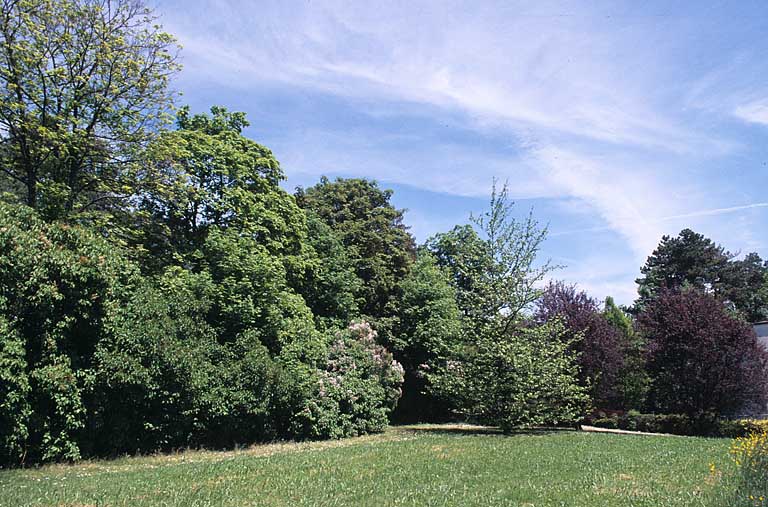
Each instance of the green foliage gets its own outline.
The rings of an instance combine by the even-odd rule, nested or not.
[[[734,260],[734,255],[701,234],[685,229],[675,238],[664,236],[659,245],[641,269],[643,277],[638,279],[640,298],[636,304],[637,310],[642,310],[658,293],[662,288],[673,289],[684,287],[691,287],[710,291],[725,301],[738,313],[750,323],[768,319],[768,291],[765,287],[768,276],[768,261],[764,261],[757,253],[749,253],[741,260]]]
[[[209,273],[215,286],[212,297],[213,303],[208,315],[208,321],[223,339],[232,340],[246,331],[258,332],[261,340],[273,354],[278,352],[287,344],[295,340],[307,339],[312,340],[316,332],[312,314],[302,298],[288,287],[285,267],[280,258],[273,256],[253,238],[214,228],[203,246],[204,271]]]
[[[190,116],[188,109],[184,108],[178,113],[177,130],[164,133],[150,148],[146,156],[147,164],[151,167],[139,198],[139,213],[135,214],[134,240],[144,249],[144,264],[164,266],[174,264],[197,265],[205,257],[201,250],[212,230],[231,230],[247,235],[275,256],[297,255],[301,252],[306,235],[305,217],[292,198],[277,185],[284,176],[280,167],[270,150],[243,136],[242,129],[248,125],[244,113],[228,112],[225,108],[213,106],[210,115],[200,114]]]
[[[553,321],[537,327],[512,328],[504,337],[493,339],[482,339],[460,359],[450,361],[442,368],[429,376],[437,394],[460,400],[462,412],[484,423],[498,425],[506,432],[518,427],[572,424],[581,418],[589,403],[588,389],[579,385],[576,358],[568,352],[568,343],[563,337],[565,330],[561,322]]]
[[[408,276],[402,282],[394,313],[396,317],[391,324],[390,335],[387,344],[405,369],[405,380],[403,397],[398,406],[396,417],[401,420],[421,421],[446,419],[449,415],[450,406],[443,400],[438,400],[429,394],[426,372],[458,352],[462,345],[461,321],[456,301],[456,292],[449,282],[446,273],[437,265],[433,256],[422,248]]]
[[[0,374],[0,464],[13,464],[16,459],[23,461],[29,434],[29,427],[32,410],[30,403],[30,385],[24,347],[24,343],[19,335],[10,325],[8,320],[3,315],[0,319]]]
[[[325,361],[313,372],[307,370],[294,376],[299,378],[306,396],[291,425],[291,433],[297,438],[338,438],[382,431],[388,422],[388,415],[394,408],[400,396],[403,379],[403,369],[387,350],[375,342],[376,334],[367,322],[351,324],[348,329],[338,332],[328,348]]]
[[[123,259],[115,248],[89,232],[71,226],[43,223],[29,208],[0,204],[0,285],[2,289],[0,316],[3,327],[3,375],[15,372],[17,378],[5,388],[10,391],[3,404],[2,419],[14,422],[6,434],[6,450],[14,460],[42,461],[79,458],[81,451],[79,444],[86,422],[86,415],[94,372],[93,354],[100,340],[107,336],[109,316],[133,289],[137,276],[137,268]]]
[[[632,410],[622,414],[607,415],[599,412],[596,417],[585,418],[584,423],[599,427],[653,433],[658,433],[693,436],[702,436],[732,438],[747,436],[751,434],[763,432],[768,428],[768,421],[764,420],[744,419],[719,419],[714,417],[695,419],[683,414],[647,414]]]
[[[296,196],[299,206],[315,214],[338,234],[354,265],[357,276],[363,281],[359,295],[362,301],[361,312],[371,317],[378,318],[386,315],[386,307],[396,294],[399,282],[408,272],[414,256],[413,240],[403,222],[403,210],[396,209],[390,203],[392,191],[380,189],[376,182],[362,179],[338,179],[332,182],[323,177],[318,184],[305,190],[298,188]]]
[[[195,445],[228,445],[250,442],[275,435],[267,420],[269,399],[280,374],[263,344],[253,333],[247,333],[230,342],[221,343],[212,328],[204,319],[212,304],[210,295],[215,288],[208,276],[173,270],[155,287],[147,285],[137,292],[130,303],[119,310],[113,322],[114,334],[100,344],[96,355],[98,363],[97,391],[99,402],[97,448],[104,452],[128,452]]]
[[[86,414],[83,397],[87,388],[84,378],[90,374],[87,370],[73,371],[69,356],[58,355],[47,359],[49,363],[32,370],[29,375],[33,408],[30,441],[31,449],[40,448],[40,461],[78,460],[81,456],[78,434],[84,427]]]
[[[685,415],[679,414],[645,414],[635,411],[630,411],[625,414],[599,417],[585,420],[587,424],[598,427],[652,433],[698,436],[721,436],[718,429],[719,424],[716,420],[696,421]]]
[[[641,308],[655,297],[662,288],[675,289],[685,286],[690,286],[702,289],[708,287],[712,288],[718,282],[721,270],[725,267],[732,255],[706,237],[689,229],[685,229],[676,237],[665,236],[641,269],[642,277],[636,280],[640,297],[637,305]]]
[[[744,259],[729,262],[720,275],[721,279],[715,288],[716,293],[725,300],[749,322],[768,320],[768,261],[763,261],[757,253],[749,253]]]
[[[450,231],[438,234],[428,240],[425,247],[435,258],[438,265],[448,273],[449,279],[456,292],[456,300],[463,319],[468,323],[468,328],[474,329],[488,319],[488,309],[485,302],[489,297],[490,286],[486,281],[486,277],[492,265],[492,261],[487,243],[483,241],[473,227],[469,225],[456,226]]]
[[[624,363],[618,374],[617,388],[622,409],[644,409],[651,381],[651,379],[645,368],[645,361],[646,343],[643,335],[635,331],[632,316],[626,311],[616,305],[612,297],[606,297],[603,315],[607,322],[613,326],[622,336],[624,355]]]
[[[547,261],[540,265],[536,265],[536,257],[546,236],[546,228],[541,228],[531,214],[522,220],[515,217],[513,203],[509,200],[507,184],[498,191],[494,182],[489,209],[471,220],[475,227],[460,226],[445,234],[438,234],[427,242],[427,247],[436,257],[438,264],[446,268],[457,291],[457,302],[466,320],[469,332],[480,336],[503,335],[519,320],[521,313],[540,297],[542,291],[538,286],[547,274],[555,268]]]
[[[85,0],[4,0],[0,26],[0,124],[3,149],[0,155],[4,184],[14,188],[29,206],[40,210],[45,217],[54,218],[112,209],[135,190],[135,167],[130,163],[158,125],[164,124],[173,96],[167,85],[177,70],[175,40],[156,24],[156,16],[139,1],[123,0],[108,2]]]
[[[314,315],[318,328],[327,329],[334,327],[342,327],[347,323],[359,317],[359,296],[363,282],[355,273],[354,264],[337,234],[327,225],[311,212],[307,212],[307,225],[308,229],[303,268],[301,271],[293,270],[296,275],[289,282],[304,299]]]

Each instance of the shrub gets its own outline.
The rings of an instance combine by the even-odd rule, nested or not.
[[[0,465],[16,463],[24,460],[24,455],[29,434],[29,427],[31,414],[30,397],[30,384],[27,372],[24,343],[20,336],[13,330],[5,317],[0,315]]]
[[[550,282],[537,303],[534,318],[540,323],[555,319],[562,319],[566,329],[563,338],[577,355],[579,367],[579,379],[582,385],[588,388],[595,406],[603,408],[614,408],[622,405],[619,386],[620,374],[625,366],[626,344],[621,332],[609,323],[599,308],[598,302],[588,296],[585,292],[577,290],[576,286],[569,286],[562,282]]]
[[[388,415],[394,408],[400,396],[403,379],[403,369],[387,350],[375,342],[376,334],[367,322],[352,323],[346,330],[338,332],[328,349],[325,362],[313,371],[302,364],[295,362],[291,365],[292,381],[305,395],[292,419],[291,432],[295,437],[312,439],[327,438],[338,438],[382,431],[388,422]]]
[[[730,452],[739,469],[738,482],[738,489],[742,496],[748,498],[753,505],[763,505],[765,500],[768,496],[768,431],[763,430],[741,437],[737,437],[731,445]]]
[[[94,352],[100,340],[108,334],[108,322],[113,309],[122,305],[138,279],[138,268],[124,258],[119,250],[94,234],[80,228],[61,224],[48,224],[40,220],[30,208],[0,203],[0,319],[3,335],[0,350],[0,392],[4,395],[0,404],[0,452],[7,463],[15,463],[76,459],[81,455],[91,422],[88,415],[93,407],[91,393],[94,370]]]
[[[99,403],[97,445],[100,453],[163,449],[197,445],[220,446],[257,441],[279,436],[269,418],[270,402],[283,378],[257,331],[248,331],[230,339],[222,339],[204,319],[212,305],[210,294],[216,288],[206,273],[194,274],[173,268],[159,283],[159,287],[149,282],[136,293],[129,303],[115,313],[112,332],[100,345],[97,351],[98,376],[96,385]]]
[[[742,437],[757,433],[768,431],[768,420],[741,419],[739,420],[729,420],[721,421],[719,425],[719,430],[720,436],[732,438]]]
[[[562,339],[564,328],[560,321],[556,320],[537,327],[512,329],[505,337],[495,340],[483,339],[463,356],[450,360],[440,369],[430,375],[430,380],[437,394],[452,398],[465,415],[484,423],[499,426],[504,431],[510,431],[514,428],[575,423],[582,417],[589,404],[587,389],[578,383],[576,359],[568,351],[569,344]]]

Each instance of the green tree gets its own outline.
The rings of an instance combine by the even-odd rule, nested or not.
[[[121,251],[91,232],[64,224],[52,224],[42,221],[29,207],[0,203],[0,322],[4,323],[0,349],[0,376],[14,375],[15,379],[2,387],[7,393],[0,405],[0,420],[12,422],[13,426],[0,432],[16,464],[27,458],[29,462],[76,459],[89,450],[90,439],[86,438],[91,428],[94,404],[91,390],[96,369],[94,354],[100,341],[109,335],[109,323],[113,310],[126,302],[139,279],[137,267],[125,259]]]
[[[3,0],[0,18],[0,162],[6,186],[14,188],[26,204],[41,211],[45,217],[53,218],[106,209],[134,193],[136,154],[160,125],[164,124],[173,96],[168,82],[179,68],[176,59],[177,46],[173,38],[156,24],[156,16],[138,0]]]
[[[398,283],[407,275],[414,258],[414,242],[403,222],[403,210],[395,209],[390,202],[392,191],[380,189],[376,182],[362,179],[338,179],[332,182],[323,177],[318,185],[305,189],[297,188],[296,199],[301,207],[314,213],[337,233],[354,263],[357,276],[363,281],[360,294],[362,300],[361,313],[376,318],[386,315],[386,308],[391,299],[396,295]]]
[[[30,418],[32,414],[30,402],[30,383],[23,339],[12,327],[7,318],[3,314],[0,318],[0,373],[0,463],[11,465],[19,464],[26,451],[25,447],[28,441],[30,429]]]
[[[133,229],[139,234],[137,240],[145,250],[147,263],[158,263],[162,266],[180,262],[194,265],[200,261],[201,249],[211,229],[225,230],[230,229],[248,235],[276,256],[299,255],[307,234],[304,213],[296,205],[294,198],[282,190],[278,184],[285,176],[270,150],[243,136],[242,131],[248,124],[244,113],[227,111],[224,107],[213,106],[210,115],[202,114],[190,115],[188,108],[182,108],[178,115],[177,130],[164,133],[150,148],[147,155],[150,176],[139,199],[139,212],[135,217],[138,223]]]
[[[745,317],[748,322],[756,322],[768,319],[768,295],[765,291],[765,281],[768,276],[768,261],[764,262],[757,253],[750,253],[742,259],[729,262],[721,272],[720,280],[715,289],[715,293],[728,302]]]
[[[334,327],[341,328],[360,316],[360,301],[358,296],[362,289],[362,280],[356,275],[354,263],[348,254],[337,233],[310,211],[307,211],[307,232],[305,264],[300,276],[290,281],[292,285],[302,295],[315,316],[316,322],[320,328],[327,329]]]
[[[617,388],[622,408],[644,410],[651,379],[645,368],[646,343],[642,334],[635,331],[634,322],[631,315],[624,309],[615,304],[614,299],[610,296],[605,299],[603,314],[606,321],[618,331],[622,338],[624,357],[624,363],[618,374],[618,384]]]
[[[459,225],[447,232],[438,234],[427,240],[425,247],[433,256],[439,266],[445,270],[456,293],[456,300],[463,319],[469,323],[469,327],[474,328],[488,319],[488,310],[486,300],[489,296],[489,287],[486,282],[486,278],[491,268],[492,261],[487,243],[483,240],[471,225]]]
[[[433,389],[438,395],[456,400],[464,413],[486,424],[497,425],[507,432],[519,427],[571,424],[579,420],[587,410],[589,403],[587,388],[579,385],[577,358],[567,351],[570,344],[564,335],[565,330],[561,322],[552,321],[537,327],[524,327],[510,328],[504,336],[484,337],[460,359],[447,362],[444,367],[429,375]]]
[[[708,238],[685,228],[675,239],[664,235],[659,245],[640,270],[644,276],[637,280],[640,297],[636,304],[636,311],[642,310],[656,295],[662,288],[675,289],[683,287],[691,287],[705,290],[728,302],[734,310],[747,320],[753,322],[768,318],[768,299],[761,291],[764,278],[768,273],[768,262],[764,262],[757,253],[750,253],[741,260],[734,260],[735,256]]]
[[[689,229],[683,229],[677,237],[663,236],[660,243],[641,269],[642,277],[636,280],[640,297],[637,303],[638,309],[642,309],[647,303],[654,299],[659,291],[664,288],[673,289],[688,286],[712,290],[720,283],[722,271],[733,256],[711,240]]]
[[[427,372],[458,352],[462,345],[461,321],[454,290],[445,273],[436,263],[432,255],[426,249],[421,249],[409,275],[402,282],[400,288],[401,292],[394,304],[394,320],[387,345],[405,369],[405,382],[403,388],[403,396],[394,415],[400,421],[410,421],[445,420],[450,414],[451,406],[443,400],[436,399],[429,392]]]
[[[520,220],[514,214],[514,203],[509,200],[507,184],[498,190],[494,181],[489,209],[471,220],[474,226],[458,226],[448,233],[436,235],[427,242],[427,247],[437,259],[438,264],[447,269],[451,280],[456,288],[458,304],[472,331],[480,335],[504,336],[518,320],[522,312],[538,299],[542,293],[540,285],[545,276],[555,268],[549,261],[537,264],[536,257],[546,236],[547,230],[541,227],[531,214]]]

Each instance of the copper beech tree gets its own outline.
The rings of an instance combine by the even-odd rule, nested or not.
[[[768,394],[768,352],[758,343],[756,335],[749,324],[731,314],[723,302],[711,295],[697,289],[681,290],[666,290],[660,292],[657,298],[650,303],[638,318],[641,329],[648,341],[648,370],[653,380],[649,400],[655,410],[668,413],[681,413],[694,417],[737,414],[757,408],[764,408]]]

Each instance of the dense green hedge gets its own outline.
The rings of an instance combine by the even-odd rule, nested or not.
[[[175,266],[158,277],[146,278],[114,245],[90,231],[72,225],[43,223],[29,208],[0,204],[0,385],[0,464],[7,465],[78,459],[89,456],[193,446],[221,446],[280,438],[332,438],[381,430],[400,393],[403,369],[374,339],[374,331],[365,323],[319,332],[302,298],[287,286],[282,265],[242,237],[212,233],[206,245],[206,269],[195,272]]]
[[[692,418],[686,415],[674,414],[643,414],[632,410],[624,414],[615,414],[611,415],[601,414],[586,419],[582,422],[587,425],[611,429],[618,429],[643,432],[695,436],[705,436],[734,438],[747,435],[768,429],[768,420],[743,419],[735,420],[729,420],[712,417]]]

